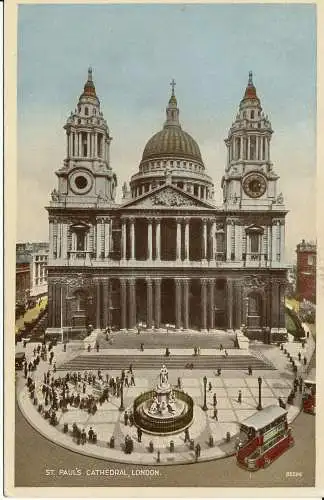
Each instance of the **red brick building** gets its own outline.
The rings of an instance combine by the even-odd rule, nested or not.
[[[305,299],[315,303],[316,301],[316,244],[303,240],[300,244],[297,245],[297,275],[296,292],[300,299]]]

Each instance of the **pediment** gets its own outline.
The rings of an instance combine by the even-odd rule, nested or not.
[[[122,208],[151,209],[170,209],[192,208],[196,207],[214,209],[213,205],[210,204],[195,197],[188,193],[184,192],[180,189],[174,186],[168,185],[169,186],[164,185],[151,192],[147,193],[136,199],[128,202],[123,205]]]

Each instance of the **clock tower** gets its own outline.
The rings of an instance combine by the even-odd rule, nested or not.
[[[268,210],[279,204],[282,209],[282,194],[277,192],[277,182],[279,177],[274,171],[270,156],[270,142],[273,131],[268,116],[264,114],[252,78],[252,72],[250,72],[247,86],[243,98],[240,103],[238,112],[225,141],[227,148],[227,162],[224,176],[222,180],[223,197],[225,208],[230,209],[257,210]]]

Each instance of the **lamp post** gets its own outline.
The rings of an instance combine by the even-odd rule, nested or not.
[[[208,407],[207,409],[206,399],[207,383],[207,377],[205,376],[203,377],[204,389],[204,401],[203,408],[201,408],[205,411],[207,411]]]
[[[121,379],[120,396],[120,404],[119,411],[123,411],[125,410],[123,396],[124,381],[125,380]]]
[[[259,401],[258,403],[257,410],[262,410],[261,397],[261,392],[262,378],[260,377],[258,377],[259,394]]]

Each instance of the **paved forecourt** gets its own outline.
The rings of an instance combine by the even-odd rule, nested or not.
[[[278,397],[287,398],[293,384],[293,374],[286,362],[284,354],[279,348],[271,346],[271,363],[264,365],[264,369],[253,371],[253,376],[248,376],[245,369],[223,370],[221,376],[217,376],[214,370],[169,369],[169,381],[175,387],[180,376],[184,391],[190,394],[195,404],[194,418],[189,430],[190,438],[201,445],[201,454],[199,461],[221,458],[235,452],[236,438],[240,422],[257,411],[258,397],[258,376],[262,376],[262,403],[263,407],[278,403]],[[39,413],[29,396],[25,386],[18,395],[18,402],[23,413],[28,420],[38,431],[49,439],[62,446],[77,452],[118,462],[145,464],[157,464],[157,451],[160,451],[160,465],[191,462],[195,460],[195,454],[188,442],[184,443],[184,432],[166,437],[153,436],[143,432],[141,443],[137,442],[137,431],[136,426],[124,425],[124,412],[119,411],[120,399],[110,395],[109,401],[99,405],[97,411],[94,415],[69,405],[67,412],[57,411],[58,425],[54,427]],[[133,366],[135,377],[135,387],[124,388],[124,404],[126,409],[131,409],[134,398],[141,393],[156,387],[160,365],[154,369],[140,370]],[[98,437],[97,443],[77,444],[70,433],[63,434],[63,425],[67,423],[70,431],[74,422],[87,432],[92,426]],[[58,345],[54,349],[57,367],[67,365],[81,353],[62,352],[62,346]],[[41,389],[44,372],[51,368],[48,362],[41,361],[35,377],[36,383],[37,398],[42,401]],[[124,454],[124,441],[127,434],[134,438],[134,450],[132,454]],[[291,422],[297,415],[300,409],[299,405],[288,405],[288,418]],[[203,378],[207,375],[207,411],[202,410],[204,395]],[[112,377],[120,376],[120,370],[106,370],[100,366],[104,380],[107,372]],[[267,352],[254,351],[253,356],[265,360]],[[234,350],[229,353],[229,359],[241,355],[244,351]],[[217,420],[215,419],[213,402],[214,392],[216,396]],[[108,447],[111,436],[115,437],[115,448]],[[54,377],[64,376],[67,370],[59,370]],[[89,352],[88,360],[94,359],[97,353]],[[170,440],[174,440],[174,452],[170,452]],[[266,369],[271,364],[277,364],[279,369]],[[238,390],[242,392],[242,403],[238,402]],[[93,393],[93,387],[89,385],[86,389],[87,393]],[[149,451],[149,441],[153,442],[153,452]],[[230,432],[230,441],[226,441],[226,434]],[[77,388],[71,387],[72,392],[78,393]],[[128,370],[128,364],[124,363],[123,369]],[[210,437],[213,437],[213,446],[210,446]],[[164,363],[168,366],[168,358],[164,358]],[[246,356],[250,356],[252,352],[246,351]],[[128,351],[131,358],[135,353]],[[32,352],[32,344],[27,349]]]

